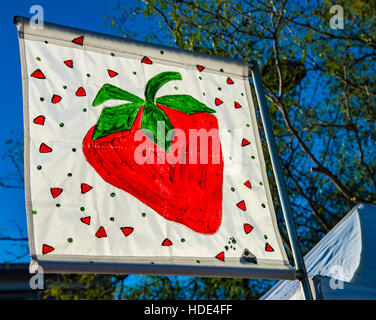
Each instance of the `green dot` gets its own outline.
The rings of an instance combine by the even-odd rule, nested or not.
[[[201,260],[196,260],[196,264],[197,262],[199,265],[200,261]]]
[[[115,192],[111,193],[111,197],[115,197],[117,195],[114,193]]]
[[[229,157],[229,160],[232,160],[232,157]]]
[[[177,90],[178,90],[178,87],[175,86],[174,89]]]
[[[135,76],[137,74],[134,70],[133,73]]]
[[[241,96],[244,96],[244,93],[241,93]]]
[[[235,188],[233,187],[231,187],[231,191],[234,192],[235,190]]]
[[[204,91],[203,93],[204,97],[206,94]]]
[[[72,152],[76,152],[76,148],[72,148]]]
[[[115,221],[114,217],[110,217],[110,221],[113,221],[111,222]]]
[[[60,123],[59,125],[60,127],[64,127],[64,123]]]
[[[183,238],[182,237],[181,242],[185,242],[185,239]]]
[[[251,158],[254,159],[255,159],[255,156],[252,155]]]
[[[235,244],[236,244],[236,240],[234,239],[232,239],[232,243]]]
[[[231,129],[226,130],[230,133],[231,133]]]
[[[70,244],[71,242],[72,244],[73,240],[72,238],[68,238],[67,240]]]
[[[38,211],[34,210],[32,212],[33,215],[37,214],[37,212]]]
[[[218,87],[218,90],[221,91],[221,87]]]
[[[202,78],[203,77],[199,76],[199,79],[202,80]]]
[[[224,71],[221,67],[220,72],[224,72]]]
[[[56,207],[60,208],[58,207],[62,206],[60,204],[56,204]]]
[[[63,89],[67,89],[67,86],[65,85],[64,84]]]
[[[229,248],[226,244],[225,249],[226,250],[230,249]]]
[[[68,177],[72,177],[72,173],[68,173],[67,175]]]
[[[250,124],[246,124],[247,127],[250,127]]]
[[[81,211],[85,211],[85,208],[83,207],[80,208]]]
[[[42,97],[40,97],[40,101],[44,101],[44,98]]]
[[[162,51],[161,49],[160,54],[163,55],[164,53],[163,49]]]
[[[36,57],[37,62],[38,61],[41,61],[40,57]]]
[[[142,213],[142,217],[146,217],[146,213]]]
[[[88,110],[85,108],[84,107],[82,111],[85,112]]]
[[[264,208],[266,208],[266,205],[263,203],[260,205]]]
[[[264,235],[264,239],[267,239],[268,238],[267,235]]]
[[[259,182],[260,185],[263,186],[263,182]]]
[[[38,170],[41,170],[42,168],[41,164],[40,166],[39,164],[37,167]]]
[[[110,54],[111,56],[115,56],[115,55],[112,51]]]
[[[88,77],[90,77],[90,74],[88,73],[85,75]]]

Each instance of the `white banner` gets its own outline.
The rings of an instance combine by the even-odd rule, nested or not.
[[[288,263],[279,234],[268,184],[248,78],[248,63],[198,54],[45,23],[43,29],[33,29],[26,18],[17,18],[20,42],[23,79],[25,136],[25,182],[30,250],[32,262],[45,266],[46,272],[75,272],[142,273],[239,276],[262,278],[295,278],[295,273]]]

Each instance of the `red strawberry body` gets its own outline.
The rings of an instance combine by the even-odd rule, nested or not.
[[[83,152],[88,162],[104,180],[112,185],[129,193],[153,209],[162,216],[168,220],[180,223],[197,232],[208,234],[216,233],[221,223],[222,213],[223,160],[218,131],[218,123],[216,117],[211,114],[203,112],[189,114],[156,104],[166,114],[174,128],[183,130],[187,139],[183,141],[175,135],[168,153],[149,139],[142,133],[142,141],[135,141],[135,135],[141,124],[144,109],[141,107],[131,129],[112,133],[100,138],[93,140],[93,134],[95,126],[90,129],[83,140]],[[208,153],[208,163],[200,163],[199,152],[196,163],[189,163],[189,154],[196,154],[189,142],[189,129],[217,129],[212,137],[219,145],[217,154],[212,154],[212,144],[209,144]],[[139,147],[146,140],[150,146],[146,152],[149,158],[153,163],[138,164],[135,159],[145,157],[145,150]],[[179,153],[179,160],[174,164],[170,164],[169,159]],[[167,158],[166,163],[157,163],[157,159],[162,156]],[[201,150],[199,140],[197,151]],[[186,163],[182,160],[187,154]]]

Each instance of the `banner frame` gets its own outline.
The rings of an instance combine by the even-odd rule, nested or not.
[[[29,244],[31,251],[31,257],[30,270],[35,270],[36,265],[43,267],[45,273],[68,272],[70,268],[72,273],[96,273],[117,274],[131,271],[135,274],[158,274],[194,276],[246,278],[267,279],[294,280],[302,276],[300,273],[301,267],[297,270],[288,264],[281,263],[281,268],[260,268],[257,266],[240,266],[194,265],[181,263],[179,264],[165,264],[127,263],[116,261],[109,263],[102,261],[87,261],[73,262],[68,259],[55,260],[45,259],[35,256],[34,240],[31,236],[29,239]],[[24,59],[23,28],[24,24],[28,23],[30,19],[17,16],[13,18],[15,23],[19,29],[21,58]],[[29,166],[28,151],[26,148],[25,153],[25,184],[26,206],[29,207],[31,202],[29,185],[27,184],[29,173]],[[22,68],[23,92],[23,97],[24,105],[28,105],[28,95],[27,76],[24,72],[24,68]],[[248,64],[241,60],[235,60],[237,64],[237,69],[247,68],[248,73]],[[28,131],[28,114],[24,113],[25,135]],[[31,215],[28,213],[28,231],[32,226],[32,222]],[[45,23],[57,29],[60,26],[55,24]],[[213,59],[220,61],[224,58],[214,56]],[[65,27],[76,32],[81,29]],[[181,49],[172,48],[168,48],[179,53]],[[136,48],[138,44],[137,41],[131,41]],[[90,34],[100,35],[100,34],[92,32],[87,32]],[[29,138],[29,134],[26,134],[25,141]],[[208,55],[201,55],[205,58],[208,59]],[[164,46],[154,46],[159,48]],[[30,143],[25,143],[26,147]],[[283,250],[281,254],[286,254]],[[187,54],[191,53],[183,51]],[[76,264],[73,267],[72,263]]]
[[[259,68],[257,61],[250,61],[250,70],[253,80],[257,99],[259,107],[267,143],[268,147],[274,175],[276,182],[280,201],[288,234],[294,261],[296,266],[297,279],[299,280],[303,294],[306,300],[313,300],[313,297],[303,257],[300,248],[295,226],[292,215],[287,192],[281,167],[271,122],[264,94]]]

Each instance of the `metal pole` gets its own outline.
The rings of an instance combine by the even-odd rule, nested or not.
[[[297,278],[300,282],[303,293],[306,300],[313,300],[312,294],[303,258],[299,246],[295,227],[292,216],[287,193],[281,168],[276,145],[273,133],[272,126],[262,86],[260,74],[258,65],[256,61],[252,61],[250,67],[251,71],[261,115],[265,133],[269,151],[277,185],[280,200],[289,238],[291,245],[292,252],[295,263]]]

